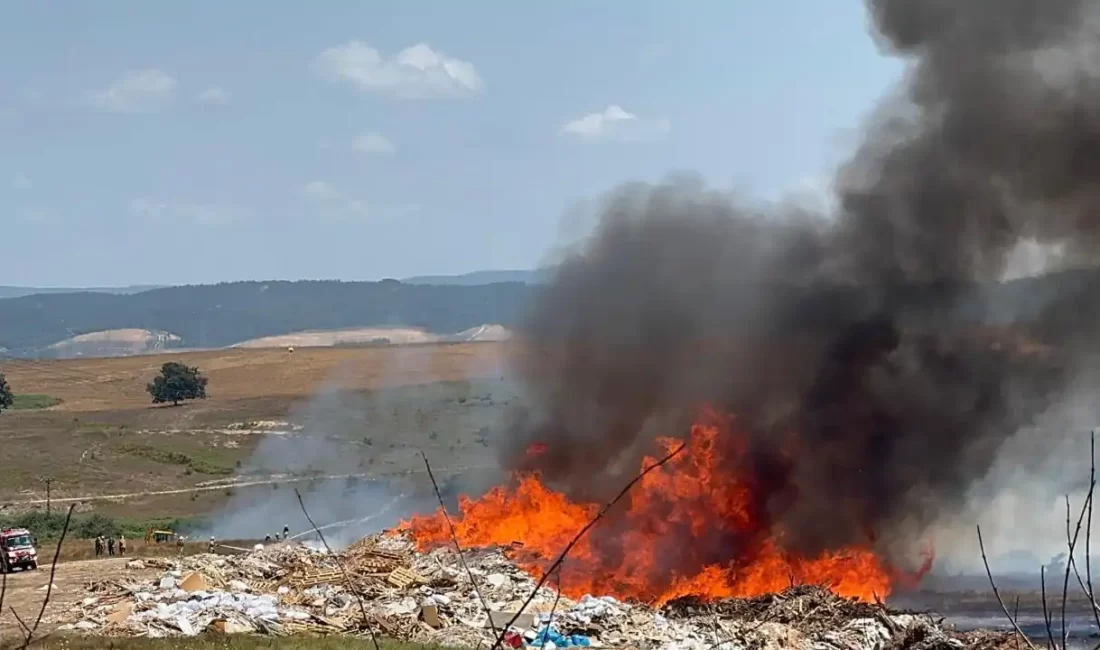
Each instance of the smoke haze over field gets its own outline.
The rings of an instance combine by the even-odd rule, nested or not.
[[[960,323],[957,307],[973,297],[973,283],[998,280],[1011,272],[1022,241],[1058,251],[1058,264],[1096,264],[1100,223],[1095,217],[1100,173],[1100,55],[1095,46],[1098,3],[1076,0],[871,0],[868,5],[876,39],[911,65],[904,87],[878,107],[855,154],[837,173],[835,212],[746,206],[687,177],[654,186],[629,184],[610,193],[593,236],[566,259],[552,283],[542,291],[521,334],[529,345],[513,362],[535,401],[501,451],[508,467],[540,469],[549,482],[583,498],[617,490],[656,434],[681,436],[704,404],[734,415],[751,452],[728,471],[751,475],[760,494],[757,516],[793,550],[812,552],[871,542],[886,551],[967,504],[975,484],[996,468],[1021,462],[1038,468],[1054,442],[1088,429],[1028,428],[1037,417],[1058,420],[1062,393],[1077,375],[1057,359],[1035,359],[998,347]],[[548,451],[530,459],[523,451],[533,442],[546,443]],[[1087,344],[1093,334],[1083,329],[1069,334]],[[1028,452],[1006,460],[1005,450],[1021,448]],[[795,448],[781,434],[797,431]],[[1062,307],[1057,296],[1043,309]]]
[[[382,387],[368,392],[349,391],[339,371],[310,399],[291,406],[285,431],[250,434],[263,436],[240,472],[262,476],[278,475],[315,478],[235,491],[226,506],[213,518],[211,530],[202,532],[224,539],[255,539],[280,532],[285,524],[296,534],[310,529],[294,491],[298,488],[311,517],[320,526],[349,522],[325,533],[332,546],[340,546],[392,525],[411,512],[432,511],[439,505],[425,473],[420,451],[428,454],[445,495],[479,491],[503,479],[486,458],[488,438],[493,435],[502,406],[512,399],[513,387],[499,379],[500,369],[484,359],[472,358],[464,381],[417,384],[414,379],[425,375],[424,369],[445,361],[449,351],[445,345],[392,350]]]

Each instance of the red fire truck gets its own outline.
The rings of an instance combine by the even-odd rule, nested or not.
[[[20,528],[16,529],[10,528],[0,529],[0,572],[11,573],[16,568],[21,568],[25,570],[34,570],[38,568],[38,560],[33,538],[27,529]]]

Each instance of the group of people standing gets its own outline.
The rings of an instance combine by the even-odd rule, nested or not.
[[[277,543],[281,541],[289,541],[290,534],[289,536],[290,531],[289,526],[285,525],[283,529],[282,538],[277,531],[274,536],[274,541]],[[272,539],[271,535],[265,535],[264,543],[271,543]]]
[[[102,557],[106,551],[108,556],[113,557],[116,555],[116,547],[120,556],[125,555],[126,551],[126,540],[124,536],[120,536],[117,543],[113,536],[106,536],[100,535],[95,538],[94,543],[96,557]]]

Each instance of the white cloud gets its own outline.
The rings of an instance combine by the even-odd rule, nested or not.
[[[387,138],[376,132],[365,132],[358,135],[353,139],[352,146],[354,150],[361,153],[387,155],[395,153],[396,149],[395,145]]]
[[[239,220],[244,215],[239,209],[228,206],[211,204],[202,204],[187,202],[172,203],[142,197],[138,197],[131,200],[129,204],[129,211],[135,216],[145,219],[159,221],[185,221],[200,225],[225,225]]]
[[[136,216],[152,218],[162,218],[167,208],[166,204],[139,197],[131,200],[129,206],[130,212]]]
[[[406,98],[429,98],[468,95],[480,92],[484,85],[473,64],[435,51],[424,42],[402,50],[391,58],[385,58],[375,49],[362,41],[353,41],[324,50],[314,61],[314,70],[321,77],[330,81],[346,83],[362,91]]]
[[[315,180],[306,183],[301,189],[302,195],[311,200],[324,201],[339,199],[341,195],[332,185],[324,181]]]
[[[380,205],[372,204],[358,197],[349,194],[324,181],[316,180],[307,183],[300,188],[300,194],[312,203],[318,206],[318,212],[312,216],[329,221],[353,221],[367,218],[376,219],[387,219],[401,217],[420,210],[420,206],[415,204],[395,205]]]
[[[604,111],[592,113],[566,123],[559,130],[560,135],[576,137],[586,140],[648,141],[666,138],[672,127],[667,118],[646,119],[628,112],[618,105],[610,105]]]
[[[105,111],[124,113],[143,113],[154,112],[168,106],[175,98],[178,82],[168,74],[158,69],[147,69],[127,73],[105,88],[87,93],[87,98],[91,105]]]
[[[225,105],[230,103],[231,99],[231,94],[224,89],[216,86],[212,86],[203,90],[196,95],[195,101],[202,104],[219,105]]]
[[[239,209],[227,206],[206,204],[182,204],[175,207],[182,217],[190,220],[199,225],[226,225],[240,220],[244,215]]]
[[[18,173],[15,177],[12,183],[12,187],[17,190],[29,190],[32,186],[32,181],[28,176],[22,173]]]

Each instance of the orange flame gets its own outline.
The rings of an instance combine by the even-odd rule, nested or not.
[[[730,466],[719,450],[728,455],[731,445],[714,444],[726,426],[697,424],[693,427],[684,451],[662,466],[646,474],[624,499],[627,507],[599,524],[577,543],[562,567],[562,591],[573,598],[589,593],[658,604],[686,595],[706,599],[750,596],[779,591],[793,584],[823,584],[842,596],[869,601],[889,596],[893,581],[901,577],[867,548],[848,548],[807,559],[785,551],[753,507],[753,482],[717,468]],[[571,502],[565,495],[547,488],[536,473],[518,476],[515,487],[496,487],[478,499],[459,497],[460,516],[452,519],[462,547],[509,547],[510,558],[530,574],[539,575],[600,509],[600,504]],[[409,533],[422,551],[451,543],[450,529],[441,513],[403,520],[398,529]],[[658,441],[669,453],[682,443],[665,437]],[[917,579],[932,564],[929,554]],[[733,454],[744,454],[747,448],[734,446]],[[657,461],[646,457],[643,468]],[[676,567],[695,567],[687,572]],[[734,559],[708,561],[717,557]]]

